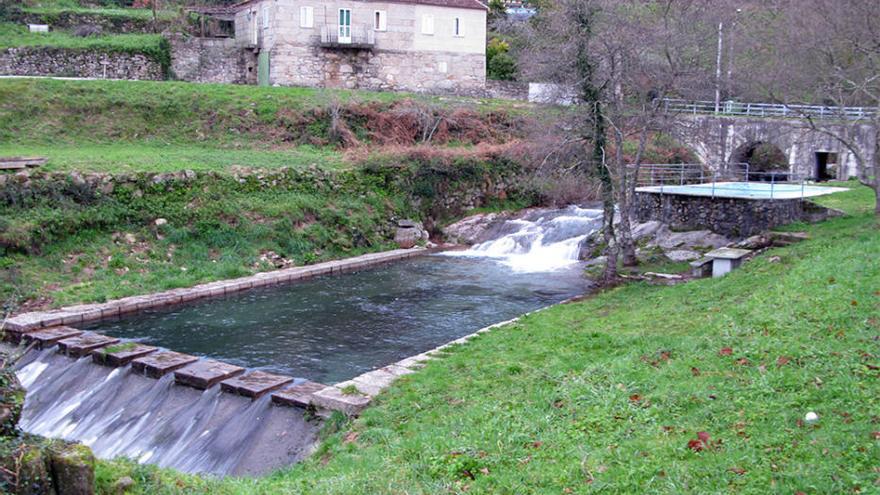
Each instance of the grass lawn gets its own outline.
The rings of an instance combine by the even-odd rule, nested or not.
[[[718,493],[763,494],[876,493],[880,482],[880,240],[870,190],[850,184],[855,190],[820,200],[848,211],[849,216],[802,228],[810,232],[812,240],[766,253],[728,276],[668,287],[633,283],[581,301],[540,312],[454,348],[419,372],[401,379],[356,421],[329,421],[326,441],[307,462],[259,479],[210,480],[120,461],[98,463],[98,485],[104,491],[121,475],[133,476],[136,493],[335,493],[340,494],[407,493]],[[816,424],[802,421],[810,410],[820,415]]]
[[[50,158],[48,163],[39,169],[45,171],[82,171],[117,173],[148,172],[175,172],[188,169],[199,171],[227,171],[232,167],[274,168],[285,167],[299,168],[313,165],[328,169],[336,169],[346,166],[342,158],[342,153],[330,147],[321,148],[308,145],[294,146],[282,149],[239,147],[222,148],[196,144],[168,144],[135,142],[135,143],[96,144],[86,143],[80,145],[70,144],[47,145],[35,144],[12,145],[0,143],[0,156],[42,156]]]
[[[62,31],[52,31],[48,33],[30,33],[27,26],[9,23],[0,22],[0,49],[19,47],[48,47],[78,50],[91,50],[111,52],[142,53],[156,57],[168,57],[168,43],[161,35],[151,34],[113,34],[85,37],[74,36]]]

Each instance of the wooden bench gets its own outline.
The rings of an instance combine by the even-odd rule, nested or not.
[[[45,164],[49,159],[45,157],[0,157],[0,170],[16,170],[28,168],[38,167]]]

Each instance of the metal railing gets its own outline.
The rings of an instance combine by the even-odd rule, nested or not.
[[[320,41],[321,47],[334,48],[365,48],[370,49],[375,46],[375,31],[368,25],[343,26],[341,30],[339,25],[328,25],[321,26]]]
[[[854,120],[864,120],[876,118],[878,111],[877,107],[848,107],[805,105],[796,105],[757,103],[730,101],[721,102],[717,110],[714,101],[691,101],[667,98],[663,100],[663,107],[666,112],[686,114],[709,114],[758,117],[801,118],[809,117],[821,119]]]
[[[775,199],[779,196],[776,185],[786,185],[784,198],[791,198],[792,186],[800,186],[800,199],[804,197],[806,185],[814,178],[789,171],[756,171],[749,168],[749,163],[723,163],[708,166],[696,163],[680,163],[678,164],[641,164],[635,179],[637,187],[648,187],[659,188],[658,192],[679,192],[681,186],[701,185],[711,189],[711,197],[728,190],[741,192],[747,188],[746,183],[755,183],[754,189],[762,189],[762,198]]]

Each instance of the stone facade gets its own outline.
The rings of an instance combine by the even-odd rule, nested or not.
[[[234,39],[228,38],[202,38],[177,35],[170,37],[172,52],[172,59],[171,66],[172,76],[176,79],[194,82],[248,84],[256,82],[256,59],[253,52],[240,48]]]
[[[87,50],[75,50],[46,47],[19,47],[0,50],[0,74],[24,76],[50,76],[119,79],[154,80],[165,80],[165,74],[160,63],[146,55],[134,53],[106,52]]]
[[[256,50],[268,63],[268,78],[264,83],[275,85],[351,88],[461,94],[469,91],[484,90],[486,86],[485,69],[486,11],[475,1],[474,8],[444,7],[413,2],[357,2],[346,0],[264,0],[248,3],[237,12],[235,20],[237,42],[241,47]],[[329,44],[321,40],[338,32],[338,9],[350,9],[353,44]]]
[[[828,210],[808,201],[799,199],[773,200],[715,198],[684,195],[637,192],[635,204],[636,218],[638,222],[658,221],[669,225],[671,229],[680,231],[705,229],[733,238],[749,237],[778,226],[804,220],[817,221],[826,218],[832,213]]]
[[[485,59],[484,55],[447,52],[430,52],[418,54],[404,51],[328,50],[315,46],[279,45],[273,49],[270,56],[273,84],[299,86],[378,90],[402,90],[420,92],[456,92],[460,89],[471,88],[481,90],[485,81]],[[440,66],[456,67],[456,74],[451,74],[438,70]]]

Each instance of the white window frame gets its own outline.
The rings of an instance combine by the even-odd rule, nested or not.
[[[434,15],[422,15],[422,26],[421,33],[424,35],[434,35]]]
[[[337,22],[339,22],[337,27],[338,41],[341,44],[348,44],[352,43],[352,8],[338,8]],[[342,23],[343,19],[347,20],[347,24]],[[343,11],[347,13],[347,15],[343,15]]]
[[[373,17],[374,31],[387,31],[387,12],[383,10],[375,10]],[[378,20],[378,25],[376,24]]]
[[[300,6],[300,27],[305,28],[314,28],[314,7],[310,6]]]
[[[453,37],[465,37],[464,22],[463,18],[459,17],[455,17],[453,21]]]
[[[264,6],[261,11],[262,23],[262,28],[267,30],[270,26],[270,13],[269,8],[268,6]]]

